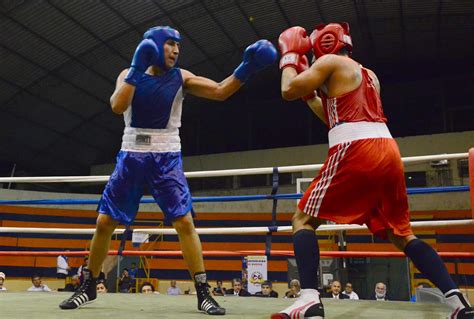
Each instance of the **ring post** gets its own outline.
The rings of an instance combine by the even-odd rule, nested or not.
[[[271,227],[269,227],[269,231],[266,237],[265,254],[268,258],[269,257],[271,253],[272,239],[272,233],[277,226],[276,216],[277,210],[278,199],[275,195],[277,194],[279,185],[279,178],[278,167],[274,167],[273,169],[272,180],[272,190],[271,195],[273,199],[272,214],[272,218]]]

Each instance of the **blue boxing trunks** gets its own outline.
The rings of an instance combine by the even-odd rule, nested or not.
[[[106,186],[96,212],[109,215],[115,220],[127,225],[132,223],[138,211],[140,200],[143,194],[144,186],[148,185],[153,197],[165,215],[166,220],[171,221],[186,214],[192,210],[192,200],[189,188],[183,171],[182,164],[181,152],[169,152],[165,153],[151,152],[140,152],[120,151],[117,156],[117,165]]]

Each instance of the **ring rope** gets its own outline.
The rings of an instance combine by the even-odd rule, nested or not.
[[[76,182],[107,182],[110,176],[106,175],[104,176],[61,176],[39,177],[0,177],[0,183],[53,183]],[[272,174],[274,167],[267,167],[265,168],[229,169],[227,170],[200,171],[192,172],[186,172],[185,175],[188,178],[213,177],[250,175],[267,174]],[[402,160],[405,164],[440,160],[461,159],[468,158],[469,153],[464,153],[443,154],[435,155],[431,155],[407,157],[402,158]],[[313,165],[283,166],[278,168],[279,173],[285,173],[311,171],[320,170],[324,164],[315,164]]]
[[[259,195],[220,196],[204,197],[193,197],[192,199],[193,203],[204,202],[222,202],[245,201],[270,200],[275,199],[283,200],[299,199],[304,195],[300,193],[296,193],[292,194]],[[0,205],[87,205],[98,204],[100,200],[98,199],[37,199],[35,200],[0,200]],[[431,193],[464,192],[470,190],[470,186],[467,185],[463,186],[448,186],[436,187],[414,188],[407,188],[407,194],[412,195],[427,194]],[[144,198],[140,200],[140,204],[149,204],[157,202],[152,198]]]
[[[292,232],[292,226],[270,226],[268,227],[239,227],[217,228],[196,228],[197,233],[202,235],[219,234],[249,234],[275,232]],[[51,234],[94,234],[96,228],[37,228],[15,227],[0,227],[0,233],[28,233]],[[460,220],[448,220],[426,221],[414,221],[410,223],[412,228],[426,228],[451,227],[474,226],[474,220],[470,219],[462,219]],[[320,226],[316,232],[325,232],[349,230],[368,230],[367,226],[352,224],[326,224]],[[177,235],[175,228],[140,228],[131,230],[133,233],[145,233],[151,235]],[[126,229],[116,229],[113,234],[123,234]]]
[[[321,251],[320,253],[321,257],[341,257],[345,258],[354,257],[398,257],[398,258],[407,256],[401,252],[386,252],[364,251]],[[76,257],[89,255],[89,251],[0,251],[0,256],[51,256],[66,255],[72,257]],[[203,257],[210,257],[237,256],[260,255],[265,255],[265,250],[249,250],[247,251],[203,251]],[[182,256],[182,251],[136,251],[124,250],[120,255],[127,256],[146,256],[171,257]],[[440,257],[449,258],[474,258],[474,252],[438,252]],[[270,256],[279,256],[290,257],[294,256],[294,251],[270,250]],[[107,255],[119,255],[118,250],[110,250]]]

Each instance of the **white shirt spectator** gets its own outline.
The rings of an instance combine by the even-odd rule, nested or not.
[[[60,274],[68,275],[68,271],[69,267],[68,262],[65,258],[66,257],[61,255],[57,257],[57,273]]]
[[[33,274],[32,279],[33,286],[26,290],[29,292],[51,292],[51,290],[47,285],[43,283],[40,276],[38,275],[34,275]]]
[[[182,293],[181,289],[180,288],[176,286],[177,287],[168,287],[167,291],[167,295],[181,295]]]
[[[1,272],[0,273],[0,291],[5,291],[7,290],[3,285],[6,278],[6,277],[5,273]]]
[[[46,285],[40,285],[42,286],[38,287],[33,286],[27,289],[28,292],[51,292],[52,290]]]
[[[348,293],[344,291],[345,292],[341,292],[344,294],[350,297],[349,298],[349,299],[354,300],[359,300],[359,298],[358,294],[353,291],[350,293]]]

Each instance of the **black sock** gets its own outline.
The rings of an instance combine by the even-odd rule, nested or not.
[[[319,262],[320,256],[318,243],[316,235],[314,231],[304,229],[296,232],[293,237],[294,249],[301,285],[301,289],[317,289],[317,270],[319,266]]]
[[[442,260],[432,247],[419,239],[415,239],[408,243],[404,251],[418,269],[422,273],[441,290],[444,294],[450,290],[458,288],[452,279],[445,266]]]

